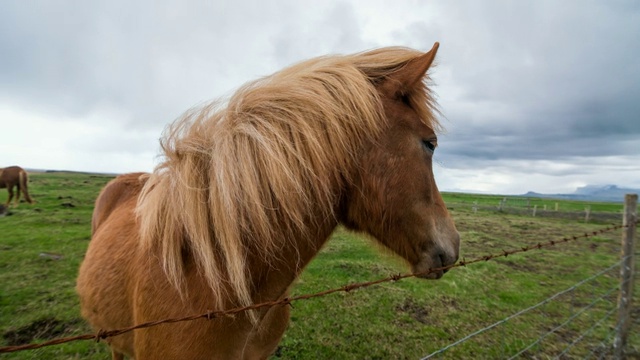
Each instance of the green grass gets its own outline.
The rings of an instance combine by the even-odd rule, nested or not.
[[[41,341],[54,336],[68,336],[92,331],[80,317],[75,287],[76,274],[90,238],[90,219],[97,192],[111,177],[63,173],[50,174],[33,174],[30,178],[30,194],[36,201],[35,205],[22,204],[18,207],[10,209],[10,215],[0,218],[0,333],[3,345],[13,344],[19,340]],[[103,353],[95,358],[105,358],[103,349],[99,346],[86,342],[2,356],[9,358],[29,359],[34,358],[71,358],[78,354],[82,359],[93,353]],[[5,199],[4,189],[0,199]],[[56,261],[57,256],[63,257]]]
[[[423,357],[469,334],[539,302],[611,265],[619,258],[620,230],[542,250],[537,250],[451,270],[439,281],[407,279],[349,292],[293,303],[291,323],[273,359],[414,359]],[[90,238],[90,221],[93,202],[99,190],[110,178],[68,173],[32,174],[30,188],[36,204],[11,208],[11,216],[0,217],[0,346],[25,342],[37,342],[57,337],[78,335],[92,332],[80,316],[74,287],[77,272]],[[468,203],[499,204],[500,196],[444,194],[462,237],[461,256],[468,259],[600,229],[604,225],[574,220],[511,214],[487,209],[474,213]],[[559,324],[617,284],[618,269],[560,298],[449,350],[440,359],[492,359],[513,355]],[[385,252],[370,239],[338,228],[327,245],[310,264],[294,285],[293,296],[407,272],[408,268],[401,260]],[[549,336],[526,355],[530,358],[545,358],[557,355],[612,307],[617,295],[615,291],[606,301],[597,302],[593,308],[559,331]],[[81,341],[30,351],[0,355],[4,359],[107,359],[110,355],[106,346],[92,341]],[[569,357],[581,358],[596,348],[611,331],[614,316],[601,328],[597,328],[569,352]],[[640,305],[634,307],[635,323],[627,350],[638,355],[640,339],[637,323]],[[621,204],[603,204],[599,211],[620,213]],[[560,208],[584,208],[585,203],[560,202]],[[640,287],[636,279],[635,303],[639,304]]]
[[[505,207],[526,208],[532,208],[536,205],[538,210],[544,210],[555,211],[557,203],[558,211],[565,212],[583,212],[588,206],[592,212],[623,213],[623,203],[600,202],[571,200],[560,200],[548,198],[538,198],[519,196],[489,195],[481,194],[450,193],[443,192],[443,198],[448,204],[465,205],[470,208],[475,202],[480,206],[492,206],[497,208],[500,202],[506,199]]]

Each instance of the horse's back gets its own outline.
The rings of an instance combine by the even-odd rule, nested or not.
[[[92,234],[94,234],[98,228],[112,213],[117,207],[133,199],[137,198],[148,177],[147,173],[138,172],[121,175],[110,181],[102,190],[96,200],[92,218]]]
[[[4,188],[6,187],[13,186],[18,183],[19,173],[25,171],[21,167],[17,166],[10,166],[5,168],[0,168],[0,188]]]

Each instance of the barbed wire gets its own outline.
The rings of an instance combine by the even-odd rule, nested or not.
[[[383,283],[397,281],[408,278],[424,276],[435,272],[444,271],[473,264],[524,252],[543,249],[571,241],[575,241],[579,239],[592,237],[607,232],[627,227],[630,225],[613,225],[602,229],[546,242],[540,242],[536,244],[498,253],[482,256],[468,261],[463,259],[452,265],[429,269],[423,272],[399,274],[368,282],[352,283],[341,287],[310,294],[305,294],[257,304],[225,310],[214,311],[177,318],[171,318],[147,322],[120,329],[110,330],[100,330],[96,333],[54,339],[40,343],[35,343],[13,346],[0,347],[0,353],[5,353],[36,349],[75,341],[88,340],[94,340],[98,342],[103,339],[120,335],[139,329],[147,328],[163,324],[190,321],[203,318],[210,320],[226,317],[233,317],[237,314],[249,311],[278,306],[287,306],[296,301],[308,300],[314,298],[321,297],[340,292],[348,293],[355,290],[369,287]]]

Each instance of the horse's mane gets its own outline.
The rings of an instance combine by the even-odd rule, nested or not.
[[[403,67],[408,61],[422,54],[414,50],[394,47],[345,56],[327,56],[308,60],[243,86],[226,103],[214,102],[189,111],[166,129],[161,144],[165,158],[152,174],[141,194],[136,211],[140,225],[142,245],[157,251],[169,279],[178,289],[182,289],[185,256],[189,255],[219,300],[218,307],[225,296],[230,296],[238,304],[251,304],[251,281],[246,263],[249,250],[271,261],[278,258],[279,250],[286,246],[295,246],[292,239],[307,235],[312,227],[310,213],[322,210],[321,218],[335,217],[336,187],[349,180],[360,147],[380,135],[386,121],[375,85]],[[412,106],[431,128],[439,128],[433,113],[435,103],[425,84],[421,82],[416,88],[406,90]]]

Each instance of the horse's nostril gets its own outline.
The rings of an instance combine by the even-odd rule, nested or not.
[[[438,267],[444,267],[448,266],[446,259],[446,255],[442,252],[438,254],[439,262],[440,260],[440,266]],[[445,273],[450,269],[443,269],[443,272]]]

